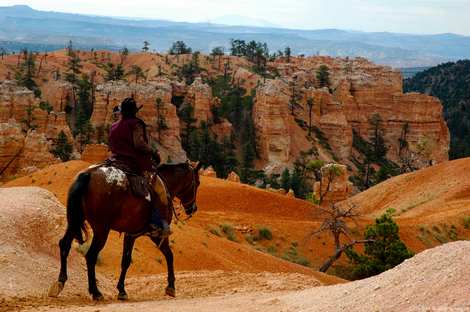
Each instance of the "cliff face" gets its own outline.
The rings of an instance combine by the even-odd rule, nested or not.
[[[386,67],[377,66],[363,59],[350,60],[319,57],[298,60],[288,67],[283,65],[282,71],[286,76],[273,80],[268,80],[258,88],[254,110],[255,122],[258,133],[260,153],[265,168],[282,167],[282,165],[291,165],[299,156],[301,152],[313,146],[324,159],[349,164],[353,151],[353,131],[367,141],[373,134],[374,128],[371,119],[379,117],[380,125],[387,150],[387,159],[399,163],[405,152],[413,158],[415,166],[419,168],[448,159],[449,133],[442,115],[442,106],[436,98],[414,93],[406,94],[402,92],[401,74]],[[320,88],[317,79],[311,74],[316,72],[321,64],[326,64],[330,71],[330,88]],[[312,134],[309,144],[303,138],[308,136],[309,126]],[[407,143],[406,152],[399,144],[404,138]],[[292,110],[293,101],[296,107]]]
[[[218,77],[225,75],[231,85],[243,88],[247,95],[254,95],[252,114],[257,140],[257,153],[259,157],[255,162],[257,169],[279,173],[286,167],[291,168],[301,155],[307,154],[325,161],[344,163],[354,172],[358,170],[350,159],[358,153],[352,141],[355,134],[369,141],[374,132],[373,119],[378,117],[389,160],[400,163],[405,155],[418,168],[446,160],[449,146],[449,133],[442,116],[442,105],[434,98],[414,93],[406,94],[402,93],[402,76],[388,67],[378,66],[360,58],[348,59],[324,57],[292,57],[290,64],[281,58],[267,64],[270,75],[263,77],[252,70],[253,64],[242,58],[225,56],[217,57],[199,56],[200,74],[190,86],[180,79],[182,66],[191,61],[191,55],[169,56],[147,53],[138,53],[125,56],[101,51],[96,53],[80,52],[83,73],[93,77],[94,106],[90,122],[95,129],[90,143],[105,142],[110,125],[119,118],[112,111],[126,97],[133,96],[143,108],[138,114],[147,123],[152,141],[160,149],[162,160],[185,161],[187,156],[180,142],[184,124],[176,112],[189,104],[193,109],[194,126],[199,126],[202,121],[208,123],[210,131],[220,141],[234,133],[230,122],[213,112],[224,105],[225,117],[234,113],[226,111],[234,108],[229,95],[224,101],[214,96],[211,87]],[[58,76],[58,72],[64,73],[67,56],[62,51],[49,54],[47,62],[43,64],[40,75],[36,79],[42,91],[42,100],[34,98],[32,92],[4,79],[9,69],[16,65],[17,58],[9,55],[0,66],[0,123],[8,123],[11,118],[15,120],[20,131],[4,128],[2,136],[18,137],[10,142],[3,142],[0,158],[13,154],[26,136],[28,123],[34,125],[37,134],[44,136],[49,145],[55,141],[59,132],[64,131],[71,141],[72,135],[68,126],[65,108],[73,96],[71,85]],[[126,76],[127,81],[103,81],[106,74],[99,62],[121,62],[128,73],[134,64],[140,66],[144,77]],[[318,78],[317,73],[321,65],[329,66],[329,83],[325,87]],[[52,113],[39,108],[41,101],[49,103]],[[236,156],[240,158],[242,142],[234,142],[237,148]],[[406,148],[400,143],[406,140]]]
[[[348,179],[348,171],[346,166],[342,165],[332,164],[322,166],[321,171],[321,181],[314,182],[313,193],[317,200],[322,201],[319,203],[323,206],[328,206],[347,199],[350,195],[353,189],[353,185]],[[330,174],[331,170],[335,170],[335,174]],[[333,169],[332,166],[336,166]]]
[[[57,137],[62,130],[72,141],[72,135],[66,121],[65,112],[58,113],[50,112],[40,108],[40,101],[34,97],[33,92],[25,88],[19,86],[14,82],[5,80],[0,83],[0,177],[5,177],[15,174],[22,174],[22,169],[34,170],[56,162],[58,161],[50,152],[53,142]]]
[[[202,78],[198,77],[194,81],[189,88],[186,95],[185,100],[187,104],[192,106],[194,110],[194,118],[196,121],[197,126],[202,122],[208,123],[212,118],[211,108],[213,99],[212,94],[212,90],[210,86],[202,82]]]
[[[25,134],[22,130],[20,125],[15,120],[11,119],[5,123],[0,123],[0,177],[6,178],[6,177],[17,174],[26,174],[46,166],[59,162],[49,151],[51,147],[44,133],[39,133],[34,130],[30,130]]]

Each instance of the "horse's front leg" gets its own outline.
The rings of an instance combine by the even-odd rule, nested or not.
[[[123,251],[121,265],[121,272],[118,284],[117,283],[117,288],[119,292],[118,297],[119,300],[127,300],[128,296],[125,290],[125,279],[127,271],[131,263],[132,259],[132,253],[134,244],[136,238],[129,235],[125,234],[124,238],[123,247]]]
[[[162,242],[160,238],[152,238],[152,240],[162,252],[165,257],[167,265],[168,277],[168,284],[165,290],[166,294],[172,297],[176,297],[175,282],[175,278],[173,260],[173,254],[169,244],[169,239],[167,236]]]

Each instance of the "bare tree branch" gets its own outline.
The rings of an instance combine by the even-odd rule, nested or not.
[[[375,240],[368,239],[366,240],[354,240],[351,242],[342,246],[342,247],[336,250],[335,254],[326,261],[319,269],[320,272],[326,272],[336,260],[340,258],[341,254],[347,249],[355,245],[356,244],[361,244],[373,242]]]

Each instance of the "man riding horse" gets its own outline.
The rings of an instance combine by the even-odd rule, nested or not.
[[[135,116],[142,106],[138,108],[136,102],[133,98],[126,98],[121,104],[119,110],[121,114],[121,119],[112,125],[109,135],[109,144],[112,154],[110,161],[121,163],[137,175],[145,176],[148,180],[152,209],[150,225],[151,231],[149,235],[167,237],[170,233],[170,228],[167,222],[160,216],[158,196],[154,190],[151,179],[155,171],[154,165],[160,164],[160,157],[157,151],[150,146],[147,134],[145,121]]]

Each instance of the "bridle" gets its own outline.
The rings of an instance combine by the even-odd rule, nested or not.
[[[189,163],[188,166],[190,169],[192,176],[192,181],[190,189],[192,189],[193,192],[191,200],[190,200],[186,202],[181,202],[181,205],[184,207],[191,205],[192,210],[191,214],[191,216],[194,209],[195,204],[196,200],[196,174],[194,169]]]
[[[195,206],[196,198],[196,174],[194,169],[189,163],[187,164],[191,172],[192,176],[191,188],[193,193],[192,196],[191,200],[184,202],[180,201],[179,205],[183,207],[188,216],[186,219],[182,220],[179,217],[175,207],[172,200],[170,202],[176,219],[181,222],[184,222],[190,219],[196,211],[196,204]],[[191,205],[191,211],[192,212],[188,213],[188,210],[184,207]],[[177,195],[184,195],[182,194],[175,194],[176,197],[180,197]]]

